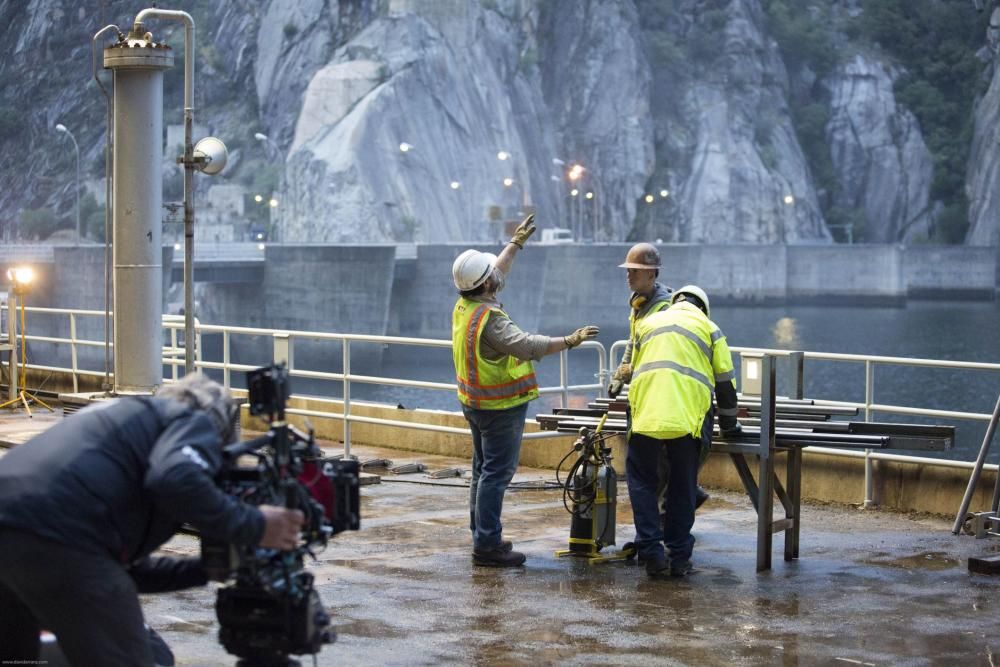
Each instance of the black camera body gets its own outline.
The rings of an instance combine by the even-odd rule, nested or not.
[[[220,641],[228,652],[243,659],[241,665],[286,665],[289,655],[314,654],[336,639],[328,616],[313,585],[313,575],[304,569],[304,556],[324,547],[332,536],[342,531],[360,529],[358,461],[325,459],[315,444],[312,432],[305,434],[285,422],[285,405],[289,394],[288,373],[282,364],[248,372],[249,410],[269,423],[271,429],[265,436],[225,447],[225,464],[217,482],[226,493],[250,505],[275,505],[302,510],[305,518],[299,546],[290,551],[238,546],[201,538],[201,558],[210,579],[232,583],[219,589],[216,605]]]

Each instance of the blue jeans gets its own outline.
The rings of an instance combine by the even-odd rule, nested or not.
[[[463,412],[471,428],[473,443],[472,478],[470,488],[470,527],[472,531],[474,549],[487,550],[500,545],[502,530],[500,518],[505,492],[517,468],[528,403],[502,410],[482,410],[463,406]]]
[[[701,442],[690,436],[667,440],[660,440],[632,432],[629,438],[626,461],[628,488],[636,531],[635,545],[640,556],[647,560],[658,560],[663,554],[662,540],[669,551],[670,560],[675,562],[690,560],[695,540],[690,531],[694,521],[698,470],[701,450]],[[662,523],[657,500],[660,457],[666,457],[670,469],[664,501],[666,515]]]

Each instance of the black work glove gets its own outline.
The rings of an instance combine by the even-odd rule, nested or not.
[[[730,439],[739,437],[742,433],[742,425],[737,421],[733,426],[722,427],[720,423],[720,435],[724,438]]]

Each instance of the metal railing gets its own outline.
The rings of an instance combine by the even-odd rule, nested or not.
[[[343,421],[344,456],[350,456],[352,423],[364,423],[454,434],[469,435],[470,429],[379,418],[352,414],[352,385],[367,384],[449,392],[455,394],[456,384],[354,373],[351,368],[353,344],[373,344],[385,346],[411,346],[452,349],[452,341],[390,336],[314,332],[200,324],[196,322],[196,369],[221,371],[224,385],[231,388],[232,373],[253,370],[256,366],[232,362],[233,337],[270,338],[272,361],[286,363],[291,377],[338,382],[341,386],[343,411],[336,412],[289,408],[288,414],[338,419]],[[81,317],[104,317],[104,311],[27,307],[26,311],[32,314],[68,318],[70,338],[25,334],[26,341],[67,345],[70,349],[71,368],[29,363],[28,368],[42,371],[71,372],[74,392],[78,391],[78,379],[82,376],[103,376],[103,372],[81,369],[78,363],[78,347],[104,347],[104,341],[80,338],[77,334],[77,319]],[[569,384],[569,357],[566,349],[559,353],[559,385],[540,387],[540,395],[559,394],[562,407],[568,405],[571,393],[596,391],[604,386],[608,373],[605,363],[607,355],[604,345],[595,341],[585,341],[576,349],[594,354],[595,369],[593,383]],[[297,367],[295,363],[295,345],[302,341],[339,343],[341,347],[342,372],[330,372]],[[171,369],[170,378],[177,379],[178,369],[184,366],[183,317],[166,315],[162,323],[170,342],[164,346],[162,363]],[[202,337],[206,334],[220,334],[222,339],[222,361],[206,360],[202,354]],[[549,432],[524,433],[525,440],[557,437],[561,434]],[[307,398],[311,396],[296,394],[293,398]]]
[[[871,422],[874,412],[935,418],[987,422],[991,420],[993,414],[916,407],[879,403],[875,402],[874,387],[875,370],[877,365],[947,369],[967,371],[985,371],[1000,372],[1000,363],[966,362],[872,355],[794,351],[782,349],[739,347],[730,347],[732,353],[767,354],[777,357],[791,357],[795,355],[802,355],[803,360],[828,361],[843,363],[864,363],[864,401],[846,401],[815,398],[822,405],[852,407],[863,411],[865,422]],[[891,461],[972,470],[975,466],[975,461],[964,461],[877,452],[870,449],[856,451],[819,447],[806,447],[803,451],[845,458],[863,458],[865,462],[865,508],[873,505],[874,485],[874,461]],[[628,341],[618,341],[609,348],[609,368],[615,368]],[[802,387],[801,367],[792,365],[790,382],[793,386]],[[983,469],[996,472],[1000,467],[995,464],[986,464]]]
[[[469,435],[469,429],[363,416],[352,413],[352,385],[368,384],[450,392],[455,392],[456,384],[354,373],[352,369],[352,344],[374,344],[386,346],[411,346],[449,349],[452,341],[418,338],[270,329],[196,324],[197,368],[221,371],[224,385],[231,387],[231,373],[252,370],[254,366],[232,362],[232,339],[236,336],[264,337],[272,340],[272,360],[286,362],[292,377],[340,382],[343,408],[340,413],[305,409],[290,409],[289,414],[338,419],[343,421],[345,456],[350,454],[351,424],[362,423],[455,434]],[[852,354],[795,351],[765,348],[731,347],[734,353],[764,353],[779,357],[801,355],[806,360],[865,364],[864,401],[845,401],[814,398],[824,405],[853,407],[863,411],[865,421],[872,421],[873,412],[983,422],[990,421],[991,414],[915,407],[876,402],[874,392],[875,368],[881,365],[1000,372],[1000,364]],[[69,338],[35,335],[25,332],[25,340],[70,346],[70,368],[30,363],[29,369],[72,373],[74,392],[80,376],[102,376],[104,372],[81,369],[78,365],[78,347],[104,347],[104,341],[80,338],[77,334],[79,318],[104,317],[104,311],[29,307],[25,310],[30,314],[68,318]],[[540,394],[559,394],[562,407],[568,406],[570,395],[579,392],[603,392],[627,342],[618,340],[607,349],[597,341],[585,341],[579,349],[596,353],[595,382],[579,384],[569,384],[569,358],[566,350],[559,353],[559,384],[540,388]],[[866,459],[865,502],[871,505],[874,485],[873,462],[879,460],[972,469],[975,462],[883,453],[869,450],[862,452],[808,446],[805,451],[826,455]],[[294,362],[296,341],[327,341],[341,344],[342,372],[329,372],[297,367]],[[183,356],[176,353],[184,347],[176,332],[183,331],[182,319],[168,316],[162,322],[171,342],[164,346],[163,364],[171,368],[171,377],[177,378],[177,368],[183,367]],[[216,361],[202,359],[202,334],[219,334],[222,338],[222,360]],[[558,437],[558,432],[525,433],[525,439]],[[988,464],[985,470],[998,471],[998,465]],[[792,380],[801,386],[801,377]]]

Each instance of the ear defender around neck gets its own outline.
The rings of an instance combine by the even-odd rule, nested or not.
[[[631,297],[629,302],[631,309],[637,310],[641,308],[648,300],[647,296],[638,293],[634,293]]]

